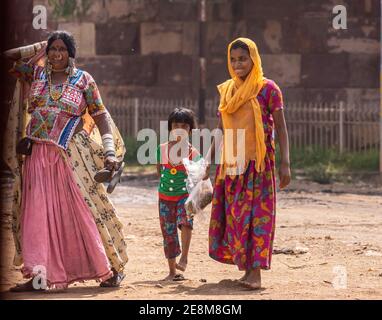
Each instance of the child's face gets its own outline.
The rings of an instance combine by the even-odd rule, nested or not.
[[[174,136],[176,136],[176,140],[178,141],[186,139],[189,136],[190,132],[190,125],[186,123],[176,122],[172,122],[171,127],[171,134]]]
[[[253,63],[247,51],[241,48],[239,48],[231,50],[231,65],[234,71],[237,76],[244,80],[251,71],[253,66]]]

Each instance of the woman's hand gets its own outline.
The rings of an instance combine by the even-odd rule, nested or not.
[[[281,190],[282,189],[289,185],[289,184],[291,180],[291,172],[289,163],[281,163],[279,170],[279,176],[280,182],[279,186]]]
[[[104,163],[105,167],[106,168],[111,171],[112,171],[112,176],[114,173],[114,171],[118,170],[121,164],[121,162],[114,156],[107,156]]]

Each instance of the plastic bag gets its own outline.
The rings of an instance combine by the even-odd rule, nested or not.
[[[210,178],[203,180],[203,178],[205,175],[207,165],[206,161],[202,159],[198,161],[194,161],[184,158],[183,163],[186,169],[188,175],[186,185],[189,195],[185,203],[185,207],[187,215],[192,218],[196,215],[200,214],[207,205],[212,202],[213,189],[212,184]]]

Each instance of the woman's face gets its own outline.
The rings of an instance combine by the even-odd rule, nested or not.
[[[253,63],[247,51],[241,48],[236,48],[238,49],[232,49],[230,53],[231,55],[231,64],[232,68],[237,76],[244,80],[251,71],[253,66]]]
[[[65,44],[61,39],[56,39],[58,40],[54,40],[48,50],[48,58],[54,70],[55,69],[61,70],[64,69],[68,66],[69,56],[67,48]]]

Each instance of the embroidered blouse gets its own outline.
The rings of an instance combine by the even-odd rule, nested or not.
[[[85,71],[76,68],[73,76],[69,76],[68,83],[53,85],[55,90],[63,91],[60,99],[56,101],[50,97],[49,92],[47,76],[44,68],[40,66],[29,64],[19,60],[15,64],[10,73],[30,84],[29,102],[30,102],[27,112],[31,114],[31,119],[26,128],[26,134],[30,139],[38,141],[50,142],[66,150],[78,123],[86,111],[93,117],[107,112],[102,100],[99,91],[95,82],[91,75]]]

